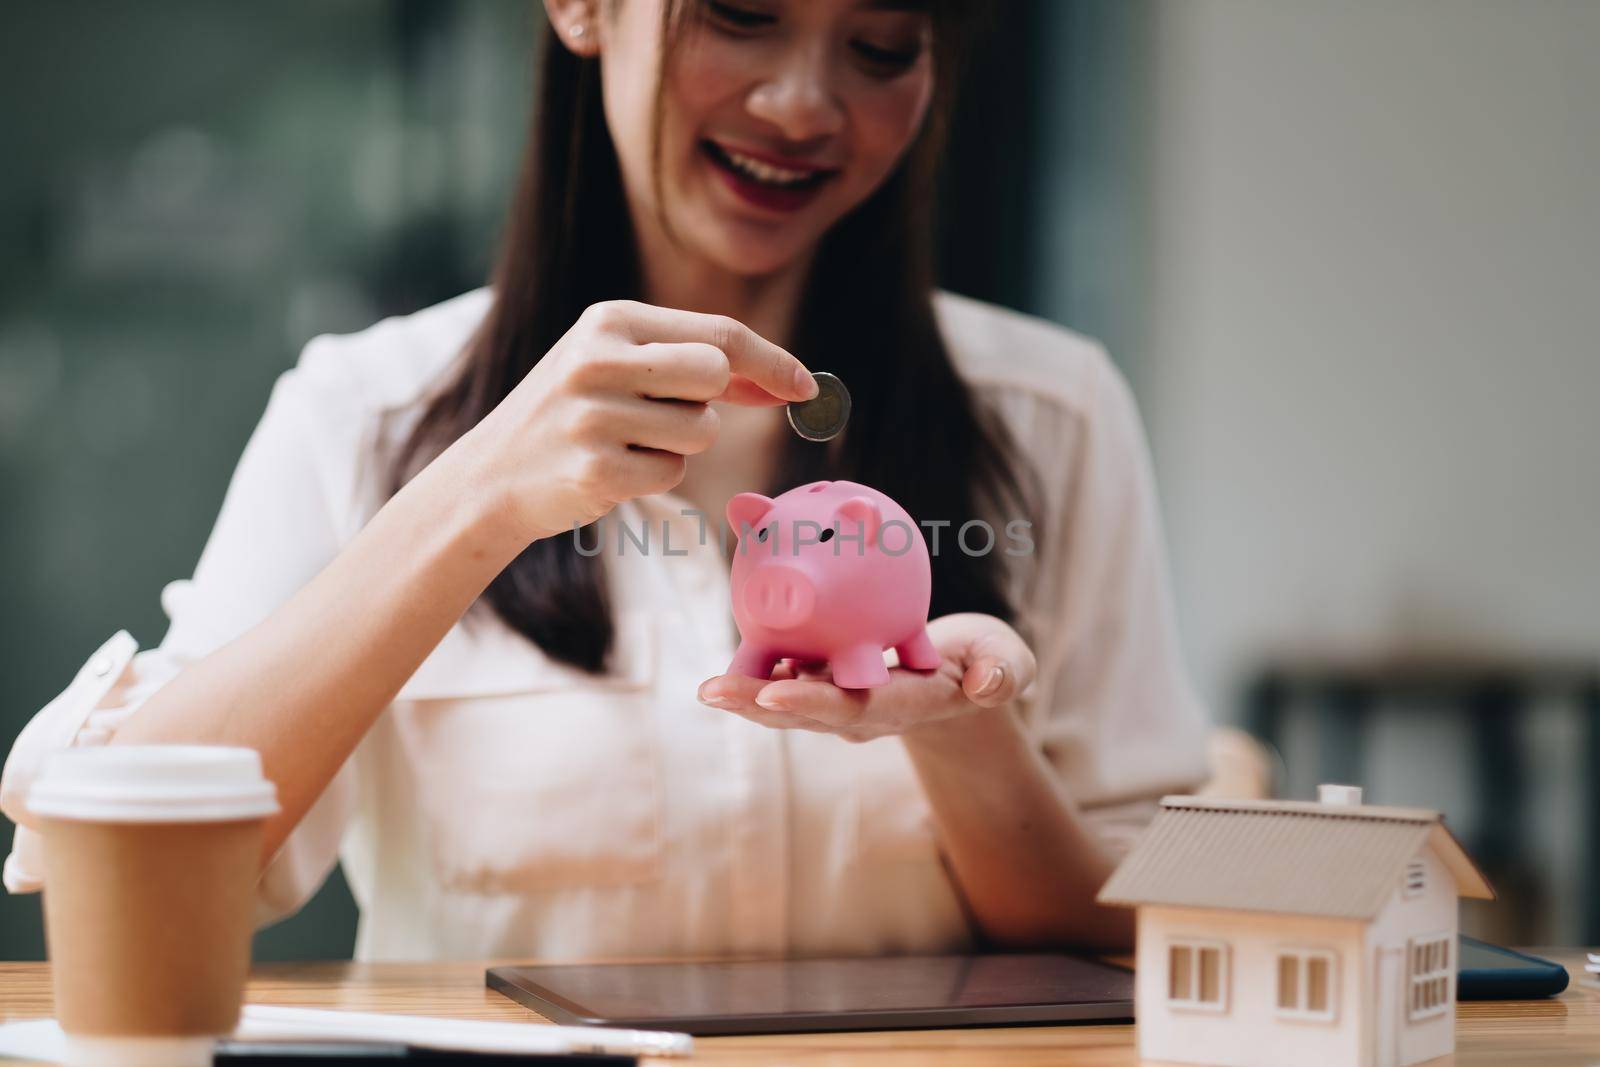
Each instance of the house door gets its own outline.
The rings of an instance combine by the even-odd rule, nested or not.
[[[1372,1062],[1377,1067],[1396,1067],[1399,1063],[1399,1026],[1402,1004],[1402,966],[1404,959],[1404,950],[1379,948],[1377,953],[1376,998],[1374,1017],[1375,1050]]]

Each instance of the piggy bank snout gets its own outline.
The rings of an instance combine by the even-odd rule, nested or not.
[[[798,569],[783,565],[769,564],[758,568],[748,577],[743,590],[744,607],[752,620],[774,629],[785,629],[799,626],[811,619],[815,608],[816,591],[809,578]]]

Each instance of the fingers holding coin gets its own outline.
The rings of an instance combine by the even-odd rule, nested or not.
[[[817,395],[808,401],[790,402],[787,406],[788,421],[795,432],[804,439],[819,442],[831,440],[842,432],[849,418],[851,407],[850,396],[842,381],[831,373],[820,371],[812,374],[818,388]]]

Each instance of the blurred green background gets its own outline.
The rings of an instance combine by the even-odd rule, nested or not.
[[[169,0],[137,5],[76,2],[12,5],[0,43],[0,97],[7,148],[0,169],[0,527],[0,640],[8,660],[0,729],[6,743],[102,640],[124,627],[149,647],[165,632],[159,588],[193,568],[234,464],[276,377],[317,332],[355,330],[483,283],[528,112],[533,6],[524,0],[408,3],[356,0],[293,4],[219,4],[205,0]],[[268,957],[348,955],[355,909],[338,876],[304,913],[262,934],[257,954]],[[37,897],[0,898],[0,958],[39,957],[42,952]]]

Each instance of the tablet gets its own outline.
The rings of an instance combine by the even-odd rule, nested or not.
[[[700,1035],[778,1033],[831,1030],[907,1029],[998,1024],[1132,1021],[1133,973],[1125,968],[1057,953],[979,955],[495,967],[487,972],[487,985],[559,1024],[671,1030]]]

